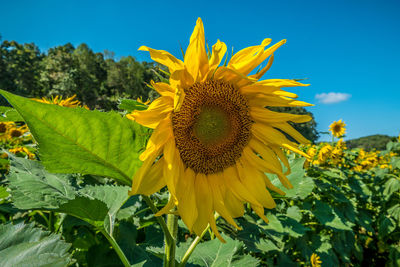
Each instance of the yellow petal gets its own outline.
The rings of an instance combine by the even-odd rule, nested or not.
[[[154,215],[157,216],[162,216],[162,215],[170,213],[170,212],[175,206],[175,201],[176,201],[174,197],[173,198],[172,194],[167,204],[160,210]]]
[[[223,174],[221,173],[217,173],[213,175],[210,175],[209,181],[211,190],[213,195],[213,205],[215,210],[229,223],[235,227],[240,230],[240,228],[233,219],[232,216],[228,210],[225,206],[225,202],[228,201],[223,198],[221,193],[220,190],[220,186],[224,186],[224,185],[220,183],[223,182]],[[243,206],[243,204],[239,202],[239,206]]]
[[[296,94],[282,90],[278,87],[263,85],[262,82],[257,82],[240,88],[240,92],[244,95],[248,97],[258,97],[259,95],[276,96],[284,96],[292,98],[296,98],[298,97]]]
[[[263,107],[250,107],[250,114],[252,118],[263,122],[268,123],[279,122],[277,123],[291,121],[297,123],[302,123],[310,121],[312,119],[311,116],[307,115],[301,115],[291,114],[287,113],[275,112]]]
[[[252,208],[260,218],[264,220],[268,225],[269,221],[265,215],[264,214],[264,208],[260,206],[254,205],[252,204],[251,206]]]
[[[304,84],[292,79],[269,79],[265,80],[259,81],[259,84],[266,86],[276,87],[277,88],[288,87],[305,86],[309,86],[309,84]]]
[[[182,61],[176,58],[169,53],[165,51],[161,50],[156,50],[145,46],[141,46],[138,50],[142,51],[146,51],[150,52],[150,55],[153,60],[167,67],[168,67],[170,73],[171,73],[179,69],[183,69],[184,65]]]
[[[232,68],[245,75],[247,75],[258,66],[271,55],[281,46],[287,41],[283,40],[272,46],[264,51],[265,46],[269,44],[271,40],[266,38],[261,45],[252,47],[246,48],[240,51],[233,56],[228,65],[229,68]]]
[[[289,175],[291,172],[290,164],[289,163],[286,156],[283,152],[281,148],[280,147],[275,145],[270,145],[271,149],[274,151],[281,161],[285,166],[287,169],[287,171],[283,174],[285,175]]]
[[[230,188],[225,188],[225,185],[221,185],[220,188],[221,193],[224,200],[224,203],[226,208],[229,213],[233,218],[237,218],[243,216],[244,212],[244,206],[242,201],[237,198],[231,190]]]
[[[153,165],[154,161],[159,156],[160,152],[160,151],[153,153],[151,157],[150,157],[144,162],[140,168],[135,174],[132,180],[132,187],[129,193],[131,195],[138,194],[142,194],[149,195],[160,190],[164,185],[165,187],[165,182],[160,180],[163,180],[161,174],[160,169],[162,170],[163,163],[164,162],[160,161]]]
[[[260,141],[256,138],[252,138],[249,142],[249,147],[259,155],[261,156],[264,161],[268,162],[268,164],[272,165],[277,171],[282,172],[282,168],[281,164],[273,151],[267,146],[266,146]]]
[[[207,176],[201,173],[197,173],[195,180],[195,195],[198,211],[198,215],[197,219],[194,224],[193,227],[194,232],[199,236],[200,236],[207,226],[209,222],[210,215],[213,215],[212,206],[213,199],[211,194],[210,196],[210,190]]]
[[[226,243],[226,242],[222,237],[219,232],[216,225],[215,219],[213,214],[210,214],[210,216],[209,220],[210,226],[212,230],[216,236],[222,243]]]
[[[221,42],[218,40],[216,44],[213,45],[212,49],[212,53],[211,57],[209,61],[209,73],[208,78],[210,78],[213,76],[216,69],[218,67],[222,60],[227,50],[227,47],[225,43]]]
[[[172,136],[173,138],[173,132],[171,122],[171,118],[167,117],[159,123],[159,124],[153,132],[147,144],[146,149],[139,157],[140,160],[144,161],[152,154],[156,151],[158,151]]]
[[[270,59],[268,61],[267,65],[264,67],[257,73],[253,75],[250,75],[250,77],[258,80],[269,70],[272,65],[272,64],[274,60],[274,54],[271,54]]]
[[[134,120],[140,124],[149,128],[155,129],[161,121],[167,117],[171,113],[173,109],[173,100],[169,97],[159,97],[151,103],[147,110],[139,111],[134,111],[130,114],[126,115],[127,118]]]
[[[198,216],[196,200],[195,187],[195,174],[189,167],[185,171],[183,178],[182,176],[177,186],[176,192],[178,200],[178,212],[184,222],[188,228],[190,232],[192,232],[193,226]]]
[[[240,161],[237,165],[242,171],[246,177],[241,180],[243,184],[252,194],[257,200],[261,204],[265,207],[271,209],[275,207],[276,205],[269,192],[266,188],[265,183],[262,176],[264,174],[255,169],[250,167],[244,168],[244,166],[249,166],[245,159],[242,157]]]
[[[171,194],[176,198],[176,188],[178,181],[178,179],[184,175],[184,167],[178,151],[175,144],[175,140],[172,138],[165,143],[163,151],[163,157],[165,161],[163,171],[163,175],[168,188]]]
[[[276,174],[284,186],[289,189],[293,188],[293,186],[287,178],[282,172],[280,169],[276,168],[276,166],[270,162],[262,159],[258,156],[254,154],[252,150],[248,147],[246,147],[243,151],[243,157],[245,157],[249,163],[262,172],[267,172]]]
[[[297,148],[298,146],[297,144],[290,141],[280,132],[268,125],[261,123],[255,123],[252,127],[252,134],[258,139],[267,145],[278,145],[278,146],[286,148],[307,158],[311,158],[308,155]]]
[[[172,98],[174,98],[175,92],[175,90],[168,84],[161,82],[156,83],[153,81],[151,81],[151,84],[158,93],[162,96],[168,96]]]
[[[199,17],[196,24],[196,25],[190,39],[190,43],[186,51],[184,59],[184,63],[186,68],[193,78],[195,82],[200,81],[205,77],[207,73],[209,68],[208,63],[208,59],[207,54],[205,48],[205,42],[204,29],[202,21]]]
[[[185,94],[184,89],[191,87],[194,83],[193,77],[190,75],[186,69],[182,69],[184,70],[179,70],[172,73],[169,80],[170,82],[171,87],[175,88],[174,107],[174,111],[177,112],[179,111],[185,97]]]
[[[294,100],[291,98],[285,96],[277,95],[275,96],[271,95],[259,94],[252,97],[249,100],[250,107],[251,106],[259,106],[263,107],[268,106],[291,107],[302,106],[312,106],[314,105],[303,101]]]
[[[261,205],[247,189],[241,182],[239,179],[239,175],[235,165],[227,168],[224,170],[223,175],[225,183],[230,190],[238,199],[243,200],[247,202],[257,204],[255,205],[261,206]]]
[[[271,124],[273,127],[281,129],[284,132],[290,135],[291,136],[300,143],[307,144],[308,144],[311,142],[304,137],[288,123],[271,123]]]
[[[257,80],[248,77],[235,70],[225,67],[221,66],[215,71],[214,75],[214,79],[217,80],[221,80],[228,83],[234,84],[239,88],[243,86],[244,86],[255,83]]]

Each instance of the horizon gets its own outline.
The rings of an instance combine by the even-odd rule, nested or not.
[[[397,63],[400,59],[400,51],[396,48],[400,38],[399,29],[400,19],[397,15],[400,10],[400,2],[388,1],[384,3],[377,1],[321,3],[316,1],[281,3],[261,3],[245,7],[235,2],[215,3],[212,8],[225,11],[222,16],[208,9],[211,5],[202,5],[194,12],[190,6],[182,4],[174,5],[155,1],[152,13],[138,12],[132,17],[131,10],[146,10],[145,4],[120,1],[112,5],[107,1],[94,2],[90,1],[84,3],[73,1],[67,5],[45,1],[33,4],[26,0],[16,3],[7,2],[0,20],[0,34],[3,40],[14,40],[20,43],[35,43],[43,52],[55,46],[71,43],[76,47],[81,43],[86,43],[94,52],[113,51],[116,57],[132,56],[139,61],[152,61],[146,52],[136,51],[142,45],[167,51],[181,59],[180,45],[185,49],[187,45],[197,17],[201,17],[204,23],[206,39],[211,47],[218,39],[226,43],[229,53],[233,47],[236,52],[245,47],[259,44],[264,38],[271,37],[273,44],[283,39],[287,39],[287,43],[276,52],[274,63],[264,78],[309,78],[304,82],[312,84],[308,87],[292,88],[288,90],[299,95],[299,99],[316,105],[306,109],[314,114],[318,132],[326,132],[332,122],[341,119],[347,124],[346,140],[377,134],[398,137],[400,129],[400,121],[392,119],[400,116],[397,100],[400,96],[399,86],[396,82],[400,67]],[[325,141],[331,138],[321,135],[319,141]],[[284,13],[270,11],[283,9]],[[159,30],[160,25],[164,25],[164,29]],[[260,7],[255,10],[253,6]]]

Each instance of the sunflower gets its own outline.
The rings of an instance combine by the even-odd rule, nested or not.
[[[49,104],[53,104],[66,107],[82,107],[82,106],[81,102],[79,100],[75,99],[76,97],[76,95],[74,95],[65,99],[62,98],[62,96],[58,96],[58,95],[55,97],[51,96],[53,97],[50,99],[44,97],[41,99],[32,99],[38,102]],[[86,109],[90,109],[85,105],[83,107]]]
[[[311,256],[310,260],[312,267],[321,267],[321,265],[322,261],[321,261],[319,256],[317,254],[313,253]]]
[[[346,124],[340,120],[338,121],[334,121],[330,126],[329,131],[331,131],[332,135],[339,138],[343,136],[345,133],[346,131],[346,127],[345,129]]]
[[[293,188],[286,175],[291,171],[283,148],[308,156],[297,148],[297,144],[287,139],[283,131],[301,143],[309,142],[287,122],[301,123],[311,120],[309,116],[280,113],[269,110],[265,106],[310,106],[310,104],[294,100],[298,95],[281,90],[281,87],[306,86],[294,80],[280,79],[259,80],[271,66],[274,52],[285,43],[285,39],[265,50],[272,40],[266,39],[259,45],[246,48],[233,55],[227,65],[219,66],[228,48],[219,39],[208,55],[206,50],[203,23],[199,17],[190,39],[190,43],[184,56],[184,61],[179,60],[166,51],[156,50],[143,46],[138,50],[148,51],[152,59],[166,66],[170,73],[169,84],[161,82],[150,84],[161,95],[151,103],[147,110],[134,111],[126,116],[147,127],[154,129],[145,150],[139,157],[144,163],[133,178],[130,194],[139,194],[150,195],[167,186],[171,195],[169,203],[157,215],[168,213],[176,206],[178,213],[190,231],[200,235],[209,223],[218,238],[222,239],[217,230],[214,215],[215,211],[231,224],[239,229],[233,218],[242,216],[244,212],[244,203],[249,202],[252,208],[264,221],[268,221],[264,213],[264,208],[274,209],[275,204],[269,190],[284,194],[282,190],[273,185],[264,173],[275,173],[286,188]],[[269,61],[258,73],[249,75],[256,68],[269,57]],[[281,162],[286,166],[288,171],[284,173]]]

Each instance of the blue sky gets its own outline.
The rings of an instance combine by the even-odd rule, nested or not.
[[[264,78],[307,78],[311,86],[291,89],[302,100],[313,103],[314,107],[308,108],[315,116],[319,131],[326,131],[333,120],[343,119],[347,124],[347,139],[374,134],[398,135],[400,131],[400,63],[400,0],[354,1],[234,1],[157,1],[2,1],[0,13],[0,34],[4,40],[15,40],[19,42],[34,42],[43,50],[70,42],[75,45],[86,43],[97,53],[106,49],[115,52],[118,57],[131,55],[140,60],[151,61],[146,52],[136,51],[142,45],[165,50],[181,58],[180,45],[185,49],[198,16],[203,19],[207,41],[211,45],[219,39],[237,51],[245,47],[258,44],[265,38],[272,38],[274,43],[287,38],[287,43],[276,52],[274,64]]]

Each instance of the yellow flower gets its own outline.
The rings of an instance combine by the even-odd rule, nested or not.
[[[176,205],[179,214],[189,230],[200,235],[209,223],[218,238],[222,239],[217,230],[214,215],[215,210],[228,222],[239,229],[233,218],[242,216],[244,212],[243,203],[248,202],[256,213],[265,221],[264,208],[272,209],[276,205],[270,194],[269,190],[284,194],[280,189],[273,185],[264,173],[269,172],[277,175],[285,187],[293,188],[283,171],[279,159],[290,169],[282,147],[308,157],[305,153],[299,150],[296,143],[289,141],[281,131],[285,132],[301,143],[309,142],[291,126],[288,121],[300,123],[311,120],[310,116],[288,114],[271,111],[264,106],[309,106],[310,104],[292,99],[297,95],[281,90],[282,87],[305,86],[297,81],[281,79],[259,80],[272,64],[273,54],[285,41],[285,39],[265,50],[271,39],[265,39],[261,44],[243,49],[232,56],[227,66],[219,66],[227,49],[225,44],[218,40],[212,49],[209,59],[206,50],[203,23],[199,18],[190,39],[190,43],[182,61],[165,51],[156,50],[143,46],[138,50],[149,51],[152,59],[166,66],[170,73],[169,84],[152,82],[152,86],[161,96],[153,101],[146,110],[133,112],[126,117],[154,130],[145,150],[139,157],[144,163],[133,178],[131,194],[153,194],[166,185],[171,195],[170,201],[157,215],[167,213]],[[269,63],[256,74],[249,74],[270,56]]]
[[[0,122],[0,134],[6,133],[9,129],[15,126],[15,123],[13,122]]]
[[[311,256],[310,260],[312,267],[321,267],[321,265],[322,261],[321,261],[319,256],[317,254],[313,253]]]
[[[138,102],[142,104],[147,105],[150,103],[150,100],[148,100],[144,102],[142,99],[142,97],[138,97],[137,99],[137,103]]]
[[[82,107],[82,106],[81,102],[79,100],[75,99],[76,95],[74,95],[71,97],[64,99],[62,99],[62,96],[58,96],[58,95],[55,97],[53,97],[50,99],[44,97],[41,99],[32,99],[38,102],[49,104],[53,104],[66,107]],[[87,109],[89,109],[85,104],[83,107]]]
[[[325,146],[320,149],[318,156],[318,161],[321,165],[322,164],[329,158],[330,158],[333,148],[331,145],[327,144]]]
[[[308,156],[309,154],[310,159],[311,159],[316,155],[316,151],[315,147],[310,147],[307,151]]]
[[[347,149],[345,141],[341,138],[341,140],[340,138],[336,145],[336,149],[337,148],[341,150],[343,150]]]
[[[34,159],[36,155],[31,152],[25,147],[16,147],[18,148],[9,149],[10,152],[14,154],[16,154],[21,153],[21,152],[26,154],[27,155],[29,159]]]
[[[338,121],[334,121],[330,126],[329,131],[331,131],[332,135],[339,138],[345,134],[346,128],[345,129],[346,124],[340,120]]]

